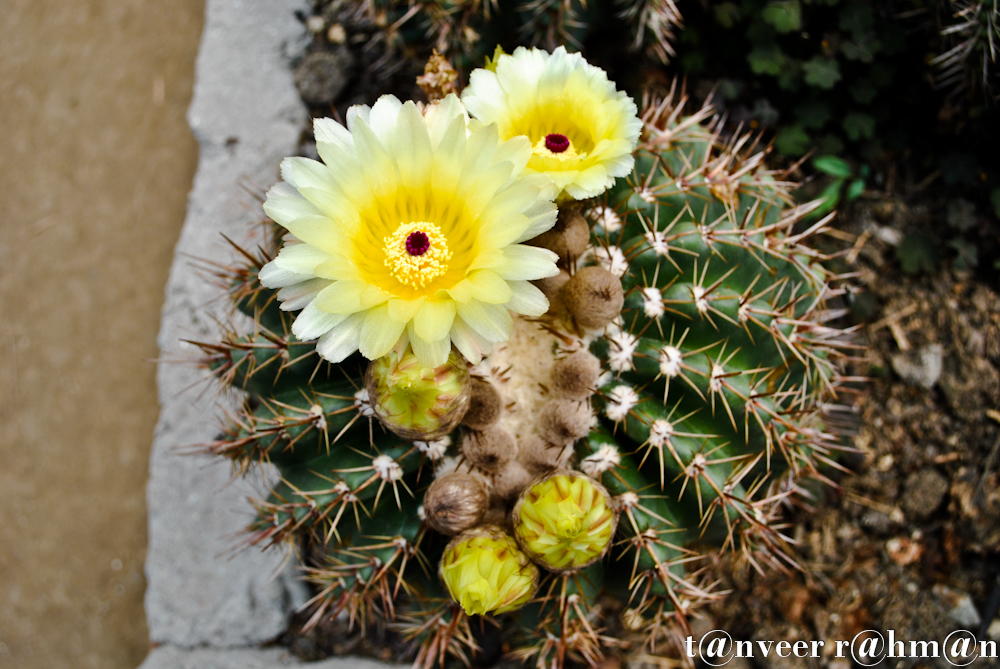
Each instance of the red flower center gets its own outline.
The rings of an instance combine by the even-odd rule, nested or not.
[[[545,136],[545,148],[554,153],[561,153],[569,149],[570,143],[567,137],[563,135],[555,133],[552,133]]]
[[[430,241],[427,234],[418,230],[410,233],[406,239],[405,246],[408,253],[412,256],[421,256],[429,250],[430,246]]]

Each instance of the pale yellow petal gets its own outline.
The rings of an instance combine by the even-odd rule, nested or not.
[[[452,326],[456,313],[456,303],[451,300],[431,300],[425,302],[416,313],[413,319],[416,336],[427,342],[435,342],[447,336]]]
[[[361,303],[361,293],[367,287],[366,283],[359,281],[336,281],[318,294],[315,301],[318,308],[328,313],[354,313],[364,309]]]
[[[479,270],[470,274],[468,278],[473,288],[473,299],[489,304],[505,304],[511,299],[511,291],[507,283],[494,272],[489,270]]]
[[[366,312],[359,337],[358,348],[362,355],[370,360],[374,360],[387,354],[399,340],[404,331],[406,324],[391,318],[388,313],[388,305],[383,304]]]

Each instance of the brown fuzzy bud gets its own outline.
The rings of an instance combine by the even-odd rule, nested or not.
[[[541,290],[551,303],[560,298],[561,291],[571,277],[568,272],[564,270],[560,270],[560,272],[554,276],[541,279],[531,282]]]
[[[557,446],[563,446],[585,436],[590,432],[592,420],[590,408],[587,402],[564,399],[554,399],[545,404],[540,413],[538,423],[538,432],[542,439],[548,443]]]
[[[563,302],[567,311],[577,325],[585,329],[595,330],[603,328],[620,313],[624,302],[623,290],[620,279],[605,269],[595,266],[588,266],[577,271],[567,283],[562,292]]]
[[[493,488],[497,496],[508,502],[514,500],[535,478],[534,474],[518,461],[510,461],[493,479]]]
[[[427,522],[432,527],[443,534],[452,536],[480,523],[488,508],[489,496],[486,484],[478,477],[463,473],[453,472],[437,478],[430,486],[425,494],[423,503]]]
[[[507,530],[511,530],[509,514],[507,505],[497,495],[493,495],[486,513],[481,522],[482,525],[494,525],[499,526]]]
[[[463,424],[475,430],[482,430],[498,421],[502,408],[502,401],[499,394],[492,384],[485,380],[473,376],[470,386],[470,404],[462,420]]]
[[[519,441],[518,461],[534,474],[543,474],[558,468],[566,467],[573,454],[573,449],[567,445],[561,446],[554,446],[547,443],[542,439],[531,434]]]
[[[600,360],[585,349],[581,349],[566,357],[556,361],[552,369],[551,376],[553,386],[557,394],[574,399],[586,399],[594,392],[597,379],[601,372]]]
[[[472,431],[467,434],[462,444],[461,450],[467,462],[474,467],[490,474],[495,474],[499,472],[513,459],[517,452],[515,440],[509,431],[498,425],[492,425],[481,431]]]
[[[567,267],[583,254],[589,243],[590,230],[585,218],[576,207],[560,209],[556,223],[554,227],[531,240],[529,244],[549,249],[559,256],[559,266]]]

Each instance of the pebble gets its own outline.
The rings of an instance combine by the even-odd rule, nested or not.
[[[943,347],[939,344],[929,344],[917,350],[895,354],[891,359],[891,365],[894,371],[905,381],[911,385],[924,388],[928,390],[934,387],[940,378],[943,367]]]
[[[348,49],[342,47],[332,51],[318,51],[310,54],[299,63],[294,72],[295,84],[303,100],[310,104],[327,104],[333,102],[346,86],[350,79],[354,66],[353,57]]]
[[[972,630],[978,628],[981,623],[981,617],[970,596],[967,592],[941,584],[936,584],[931,591],[941,602],[949,617],[964,628]]]
[[[903,494],[900,503],[908,516],[919,519],[926,519],[935,513],[941,505],[949,488],[948,480],[933,468],[927,468],[909,475],[905,481]]]

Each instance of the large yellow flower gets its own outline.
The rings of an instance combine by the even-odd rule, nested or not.
[[[510,55],[500,55],[495,62],[495,69],[478,69],[472,72],[469,85],[461,96],[471,115],[484,123],[497,123],[502,140],[524,134],[530,139],[534,151],[527,171],[547,174],[560,192],[574,199],[584,199],[600,194],[614,183],[614,178],[628,176],[634,165],[633,153],[642,127],[635,103],[623,92],[618,92],[603,70],[587,63],[579,53],[570,54],[561,46],[550,54],[542,50],[519,47]]]
[[[499,139],[496,125],[468,127],[468,118],[460,100],[452,94],[422,113],[414,103],[383,95],[373,107],[355,106],[347,114],[347,128],[327,118],[313,123],[321,162],[303,158],[287,158],[282,164],[283,180],[271,189],[263,208],[268,215],[291,233],[277,258],[260,270],[260,281],[267,287],[278,288],[283,310],[303,309],[294,322],[293,333],[302,340],[317,339],[317,350],[324,358],[337,363],[358,349],[369,360],[383,356],[405,336],[423,366],[443,365],[453,345],[468,359],[477,363],[493,344],[509,338],[512,326],[511,311],[530,316],[542,315],[549,307],[546,298],[529,281],[557,274],[555,253],[522,244],[555,224],[554,191],[548,178],[523,173],[532,151],[527,138]]]

